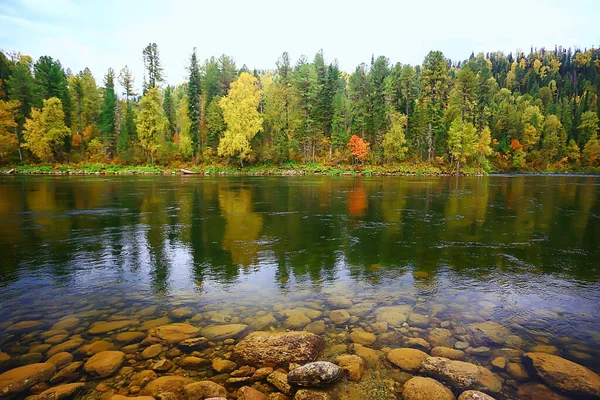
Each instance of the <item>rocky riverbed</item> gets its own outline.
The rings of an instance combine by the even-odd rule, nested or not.
[[[600,398],[599,356],[600,336],[590,331],[559,337],[515,319],[493,318],[496,304],[488,302],[469,303],[468,299],[456,299],[446,304],[426,302],[414,295],[341,294],[323,294],[300,297],[282,296],[271,305],[257,306],[260,302],[247,299],[220,304],[171,299],[160,304],[139,295],[110,295],[103,293],[81,299],[64,297],[66,307],[40,299],[31,301],[29,313],[24,307],[14,307],[0,324],[0,399],[20,398],[37,399],[190,399],[300,400],[327,399],[424,399],[545,399]]]

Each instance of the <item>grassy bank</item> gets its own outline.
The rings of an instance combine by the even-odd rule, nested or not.
[[[408,163],[385,165],[329,165],[318,163],[287,163],[282,165],[264,164],[246,166],[242,168],[224,164],[196,165],[187,164],[164,166],[149,165],[145,166],[136,166],[116,164],[92,163],[74,164],[34,165],[36,164],[0,167],[1,174],[96,175],[154,175],[179,174],[182,168],[203,175],[263,175],[286,176],[300,175],[359,176],[394,175],[403,176],[434,176],[455,175],[455,171],[443,167],[427,164],[420,164]],[[600,174],[600,169],[553,169],[506,171],[485,171],[481,168],[468,166],[461,170],[461,175],[472,176],[494,173],[556,174]]]

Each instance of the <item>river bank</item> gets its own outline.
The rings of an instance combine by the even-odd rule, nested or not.
[[[51,175],[169,175],[180,174],[184,170],[190,173],[201,175],[231,175],[235,176],[252,175],[291,176],[314,175],[339,176],[454,176],[457,172],[444,167],[427,164],[396,164],[383,166],[379,165],[338,165],[334,166],[318,163],[305,163],[301,164],[291,163],[280,165],[265,164],[248,166],[242,168],[219,164],[201,165],[184,165],[160,166],[150,165],[140,166],[82,163],[84,164],[27,165],[0,167],[0,174]],[[493,174],[560,175],[600,175],[600,168],[558,169],[536,169],[509,171],[497,170],[486,170],[476,167],[467,167],[460,170],[460,175],[467,176],[477,176]]]

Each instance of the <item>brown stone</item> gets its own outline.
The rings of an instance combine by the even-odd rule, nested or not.
[[[148,333],[148,338],[143,342],[148,343],[162,343],[175,344],[188,339],[196,337],[199,333],[199,329],[191,325],[183,323],[175,323],[171,324],[165,325],[150,329]]]
[[[335,363],[342,368],[345,372],[348,378],[353,381],[359,381],[362,377],[364,373],[365,367],[365,363],[364,359],[356,355],[341,355],[335,359]]]
[[[413,377],[406,382],[403,387],[403,398],[406,400],[457,400],[452,392],[452,391],[441,383],[433,379],[424,377]]]
[[[525,353],[524,358],[535,370],[537,374],[547,385],[565,392],[585,396],[593,396],[600,397],[600,376],[587,368],[573,362],[554,355],[543,353]]]
[[[57,369],[59,369],[65,365],[70,364],[73,360],[73,355],[67,352],[61,352],[56,354],[49,358],[46,362],[51,363],[55,365]]]
[[[159,355],[162,351],[162,346],[159,344],[155,344],[148,347],[142,351],[141,356],[142,359],[148,359],[153,358]]]
[[[53,387],[37,395],[36,400],[57,400],[61,399],[72,398],[75,394],[84,389],[85,385],[84,383],[71,383]]]
[[[186,396],[190,399],[204,399],[212,397],[227,397],[227,391],[225,387],[214,382],[208,381],[205,380],[191,383],[186,385],[184,389]]]
[[[223,325],[213,325],[205,328],[201,330],[202,336],[203,336],[210,340],[222,340],[230,338],[234,338],[242,334],[248,327],[247,325],[243,324],[227,324]]]
[[[72,339],[62,343],[54,346],[48,350],[47,355],[49,357],[61,352],[70,352],[80,347],[84,340],[80,338],[75,338],[77,339]]]
[[[91,356],[103,351],[116,350],[113,344],[107,341],[102,340],[98,340],[83,346],[79,348],[77,352],[85,356]]]
[[[418,371],[421,367],[422,363],[428,357],[428,354],[416,349],[408,348],[400,348],[391,350],[387,355],[387,359],[393,364],[403,370],[410,372],[414,372]]]
[[[119,321],[100,321],[93,323],[88,332],[89,334],[94,335],[98,335],[125,328],[132,325],[133,321],[121,320]]]
[[[219,359],[221,358],[217,358],[212,361],[212,369],[219,373],[228,373],[232,371],[237,367],[236,363],[229,360]]]
[[[320,337],[309,332],[289,332],[272,334],[264,332],[258,332],[250,335],[245,339],[239,342],[233,350],[233,359],[242,364],[248,364],[257,367],[267,367],[286,366],[292,362],[302,363],[315,360],[322,352],[324,348],[324,340]]]
[[[435,378],[457,390],[480,390],[492,393],[500,393],[502,389],[502,382],[498,376],[486,368],[462,361],[458,361],[440,357],[429,357],[423,361],[422,367],[425,373]]]
[[[37,384],[48,380],[56,373],[56,366],[51,363],[36,363],[12,369],[1,374],[0,375],[0,397],[12,395],[23,392]]]
[[[287,375],[279,371],[275,371],[267,377],[267,381],[277,388],[278,390],[287,395],[290,395],[294,392],[291,386],[288,382]]]
[[[156,397],[165,392],[171,392],[183,399],[185,389],[186,385],[193,383],[193,380],[189,378],[178,376],[163,376],[158,378],[157,378],[148,383],[140,393],[142,395],[148,395]],[[203,398],[201,397],[192,397],[195,398]]]
[[[519,386],[517,394],[519,400],[567,400],[567,397],[557,393],[545,385],[537,382],[529,382]]]
[[[435,347],[431,350],[431,356],[438,357],[442,357],[454,360],[464,360],[466,356],[462,350],[453,349],[448,347],[439,346]]]
[[[240,400],[268,400],[267,396],[261,392],[251,387],[247,386],[242,386],[238,391],[238,395],[237,399]]]
[[[65,381],[73,381],[79,379],[79,370],[83,367],[84,363],[80,361],[76,361],[78,362],[73,362],[69,364],[56,373],[49,381],[52,385],[53,384]]]
[[[125,354],[120,351],[104,351],[96,354],[87,361],[84,366],[84,370],[91,376],[95,378],[104,378],[113,375],[119,368],[125,359]]]

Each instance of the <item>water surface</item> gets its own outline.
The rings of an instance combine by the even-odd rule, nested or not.
[[[264,329],[302,329],[306,325],[290,323],[290,309],[317,309],[319,316],[308,313],[312,322],[323,320],[334,343],[352,343],[343,333],[357,327],[370,331],[380,329],[374,348],[401,347],[406,337],[427,337],[429,329],[441,326],[452,329],[456,341],[472,323],[495,321],[523,340],[520,350],[525,351],[539,345],[552,346],[555,353],[598,371],[600,351],[600,179],[596,177],[551,176],[516,176],[421,178],[396,177],[354,178],[312,177],[73,177],[15,176],[0,178],[0,341],[5,352],[13,345],[13,359],[45,340],[36,336],[69,314],[83,316],[82,337],[90,323],[116,316],[135,319],[140,324],[182,306],[192,307],[198,314],[186,320],[198,326],[229,322],[251,323],[256,316],[272,315],[273,319]],[[382,330],[379,307],[408,305],[411,313],[430,317],[430,327],[390,324]],[[10,325],[23,320],[42,321],[42,328],[23,335],[2,333]],[[336,326],[326,316],[349,299],[352,319]],[[469,360],[488,367],[496,354],[469,355]],[[507,396],[514,396],[520,383],[505,374]],[[139,315],[140,310],[158,306],[151,315]]]

